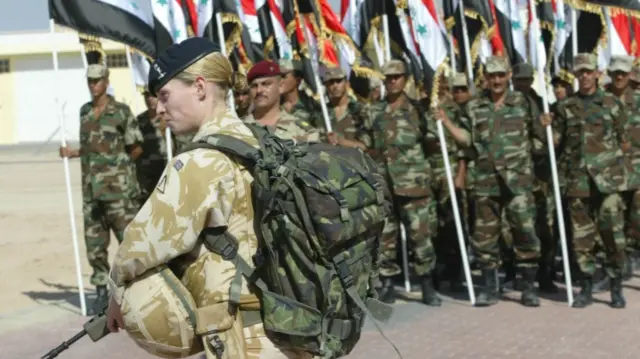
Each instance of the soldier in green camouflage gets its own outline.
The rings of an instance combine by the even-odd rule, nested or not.
[[[83,205],[85,239],[88,260],[93,269],[90,283],[97,287],[97,298],[93,308],[96,312],[108,298],[106,286],[110,269],[107,250],[110,239],[110,231],[114,232],[118,242],[122,242],[124,229],[134,217],[139,207],[137,199],[140,194],[134,161],[142,154],[143,137],[136,119],[127,105],[116,101],[106,93],[109,82],[108,78],[109,74],[108,69],[102,65],[89,65],[87,72],[88,84],[92,97],[92,101],[82,106],[80,112],[80,150],[72,150],[67,147],[60,147],[60,157],[80,157],[82,171]]]
[[[437,216],[435,200],[429,184],[431,169],[424,150],[425,139],[436,134],[433,123],[429,124],[423,117],[421,109],[403,91],[407,79],[405,63],[399,60],[391,60],[384,65],[386,98],[371,107],[371,125],[366,128],[370,131],[360,139],[364,144],[371,143],[369,152],[385,171],[395,200],[395,218],[390,218],[385,228],[382,242],[380,272],[383,284],[380,293],[380,299],[390,304],[394,301],[395,293],[391,277],[401,272],[396,257],[396,245],[399,231],[396,219],[405,224],[407,241],[413,252],[412,262],[416,274],[421,276],[422,300],[426,305],[441,306],[441,301],[433,287],[432,274],[436,261],[436,257],[432,242],[437,230]]]
[[[622,293],[622,271],[624,263],[624,250],[626,241],[624,234],[624,204],[620,194],[627,186],[627,177],[624,152],[628,151],[630,147],[629,137],[625,130],[627,114],[622,102],[613,95],[598,88],[597,80],[600,74],[597,68],[597,58],[595,54],[581,53],[574,57],[574,70],[579,82],[579,92],[558,104],[553,125],[556,145],[563,150],[559,154],[559,167],[565,172],[566,192],[570,207],[570,215],[573,233],[573,251],[582,273],[580,293],[576,297],[572,307],[582,308],[592,304],[592,277],[595,271],[594,249],[599,235],[607,253],[606,270],[611,282],[611,307],[622,308],[627,304]]]
[[[285,60],[280,60],[278,64],[281,72],[281,105],[286,112],[299,120],[307,122],[316,127],[324,127],[322,119],[316,115],[319,111],[317,104],[305,94],[299,90],[300,85],[303,79],[302,69],[302,65],[299,61]]]
[[[476,200],[476,224],[472,243],[478,264],[483,273],[484,285],[477,297],[476,306],[489,306],[497,303],[495,270],[500,264],[500,254],[498,241],[501,232],[502,214],[505,213],[512,231],[517,267],[521,272],[523,280],[522,304],[526,306],[539,306],[540,302],[536,292],[535,282],[540,252],[540,242],[535,230],[535,201],[532,193],[534,177],[533,168],[533,152],[544,151],[544,147],[536,148],[534,139],[543,140],[545,133],[538,119],[539,115],[522,93],[509,90],[510,67],[506,58],[493,56],[487,60],[485,71],[487,89],[469,102],[466,106],[463,122],[471,133],[472,145],[465,151],[467,160],[475,162],[473,177]]]
[[[557,240],[554,234],[555,197],[553,191],[550,162],[547,153],[539,155],[534,155],[534,171],[535,175],[534,188],[534,195],[536,206],[536,231],[541,241],[541,257],[537,276],[540,291],[548,293],[558,293],[558,288],[553,281],[555,272],[554,265],[555,256],[557,249]],[[523,93],[536,108],[536,112],[543,113],[543,100],[532,87],[534,79],[534,68],[529,64],[516,64],[513,71],[513,81],[514,89]],[[547,145],[545,140],[539,146]]]
[[[329,100],[327,105],[329,117],[333,132],[326,134],[329,143],[345,147],[356,147],[366,150],[366,145],[358,140],[364,130],[365,132],[365,126],[368,121],[367,117],[369,114],[367,107],[348,95],[348,83],[346,75],[342,69],[338,67],[329,69],[323,75],[323,80]],[[318,128],[321,133],[326,133],[325,128]]]
[[[438,259],[446,267],[443,275],[438,277],[438,282],[443,279],[448,281],[452,290],[457,291],[463,289],[460,275],[462,267],[459,244],[456,237],[451,235],[456,232],[455,223],[450,194],[439,137],[436,136],[427,139],[425,148],[432,173],[431,180],[431,189],[437,204],[437,213],[438,223],[436,240],[434,245]],[[449,159],[449,163],[456,188],[461,189],[464,184],[464,169],[459,168],[459,149],[458,142],[468,147],[470,140],[468,132],[460,129],[461,109],[453,99],[449,91],[449,80],[443,75],[440,80],[438,110],[430,110],[428,121],[432,122],[442,120],[443,125],[446,129],[445,138]],[[453,78],[453,86],[467,86],[466,77],[461,73],[462,77],[458,76]],[[462,190],[456,193],[460,208],[464,214]]]
[[[630,156],[632,162],[638,143],[634,147],[634,142],[640,142],[634,136],[640,129],[640,93],[629,86],[629,80],[633,65],[633,57],[627,56],[615,55],[611,57],[608,69],[608,73],[612,81],[607,87],[607,91],[615,96],[622,102],[626,109],[628,115],[626,129],[630,136],[632,150],[626,155]],[[631,280],[633,273],[633,260],[636,256],[635,253],[638,247],[637,243],[640,226],[640,189],[640,180],[635,173],[630,173],[628,180],[627,192],[623,193],[623,199],[626,205],[625,218],[625,232],[627,240],[626,249],[625,264],[623,272],[623,280]],[[635,136],[640,139],[640,134]]]
[[[163,120],[156,113],[157,98],[151,95],[147,88],[143,93],[147,110],[136,117],[143,137],[142,153],[136,160],[136,172],[141,191],[141,205],[145,202],[157,184],[163,172],[167,162],[167,149],[164,131],[165,126]]]

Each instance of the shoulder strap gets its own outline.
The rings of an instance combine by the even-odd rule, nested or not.
[[[218,134],[206,136],[205,137],[195,142],[193,142],[183,147],[180,153],[182,153],[201,148],[208,149],[214,149],[232,156],[237,157],[254,165],[262,156],[260,149],[253,146],[243,141],[228,135]]]

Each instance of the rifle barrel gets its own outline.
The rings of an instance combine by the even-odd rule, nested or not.
[[[52,350],[43,356],[41,359],[52,359],[56,357],[62,352],[65,350],[67,350],[70,346],[83,337],[87,334],[87,330],[83,330],[78,333],[68,340],[63,342],[57,347]]]

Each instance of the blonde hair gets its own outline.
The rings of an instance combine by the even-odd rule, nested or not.
[[[208,82],[216,84],[220,88],[219,94],[221,98],[226,98],[227,92],[230,88],[235,90],[239,84],[237,80],[238,76],[234,70],[232,65],[228,58],[219,52],[213,52],[200,59],[178,74],[175,78],[187,84],[193,84],[197,77],[202,77]]]

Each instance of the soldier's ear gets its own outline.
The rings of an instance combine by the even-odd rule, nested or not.
[[[202,101],[206,96],[206,92],[207,84],[206,80],[203,77],[199,76],[197,76],[193,84],[196,94],[198,97],[198,99]]]

